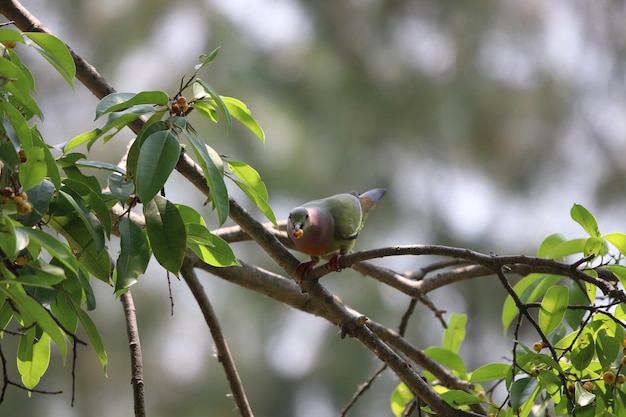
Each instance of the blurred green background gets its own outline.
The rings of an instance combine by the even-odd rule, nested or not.
[[[298,203],[340,192],[385,187],[389,192],[369,218],[356,249],[415,243],[447,244],[502,254],[533,254],[544,237],[558,231],[572,238],[584,234],[568,217],[573,202],[583,204],[598,217],[603,232],[624,231],[626,128],[625,5],[612,1],[486,1],[482,2],[242,0],[61,0],[46,2],[25,0],[23,4],[106,77],[119,91],[164,90],[174,94],[183,76],[191,73],[199,55],[221,47],[217,60],[200,75],[222,94],[243,99],[266,131],[265,146],[240,125],[230,130],[198,120],[195,126],[218,152],[249,163],[259,171],[269,190],[271,204],[280,220]],[[261,417],[299,416],[312,417],[336,416],[358,386],[379,366],[374,356],[352,339],[341,340],[336,327],[203,273],[202,280],[222,322],[255,414]],[[133,289],[143,345],[148,416],[228,416],[237,414],[204,321],[185,284],[173,279],[174,315],[170,315],[166,274],[155,264]],[[103,333],[110,363],[106,378],[90,348],[78,347],[76,405],[70,408],[71,358],[64,367],[56,360],[38,388],[65,391],[57,396],[33,395],[10,387],[0,416],[90,416],[132,415],[129,357],[121,306],[108,287],[95,282],[99,307],[91,314]],[[437,307],[469,315],[467,340],[460,351],[469,369],[503,358],[512,345],[511,334],[503,336],[499,316],[505,294],[495,279],[485,278],[439,290],[431,295]],[[35,74],[39,102],[46,117],[40,126],[47,140],[61,143],[102,123],[93,121],[96,100],[78,82],[74,92],[35,54],[18,45]],[[326,277],[322,283],[361,313],[395,328],[409,301],[407,297],[349,270]],[[398,380],[386,372],[350,413],[354,416],[391,416],[388,399]],[[442,329],[428,310],[419,306],[407,334],[420,349],[440,343]],[[204,199],[175,174],[165,189],[169,199],[201,208]],[[132,135],[125,131],[105,146],[95,145],[88,158],[117,162]],[[271,261],[252,244],[236,244],[237,256],[276,271]],[[399,271],[418,269],[434,259],[401,258],[377,261]],[[15,341],[6,335],[2,342],[6,355]],[[206,207],[206,220],[215,227],[215,219]],[[9,363],[12,377],[17,378],[15,363]]]

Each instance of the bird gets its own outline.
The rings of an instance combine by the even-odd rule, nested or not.
[[[380,188],[376,188],[361,194],[354,192],[337,194],[329,197],[305,203],[291,210],[287,222],[287,233],[296,250],[310,256],[310,261],[300,263],[295,270],[295,274],[302,280],[319,261],[320,257],[334,252],[328,263],[329,269],[339,271],[339,259],[354,247],[356,238],[363,227],[367,214],[385,194],[387,190]]]

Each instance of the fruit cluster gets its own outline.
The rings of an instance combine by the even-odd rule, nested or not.
[[[28,201],[28,196],[24,191],[18,192],[14,191],[12,187],[6,187],[2,189],[1,200],[2,205],[5,205],[11,203],[15,204],[18,213],[23,214],[29,214],[32,210],[32,205]]]

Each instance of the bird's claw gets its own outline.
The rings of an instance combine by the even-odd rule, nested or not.
[[[329,259],[328,264],[328,268],[333,271],[338,272],[342,269],[340,267],[339,265],[339,261],[342,255],[340,253],[336,253]]]
[[[319,261],[313,260],[309,261],[298,264],[298,265],[295,269],[295,273],[299,278],[300,281],[302,281],[306,275],[310,274],[309,273],[317,263]]]

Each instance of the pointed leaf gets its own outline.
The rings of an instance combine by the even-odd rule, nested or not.
[[[415,398],[408,387],[404,383],[400,383],[392,393],[391,398],[391,408],[393,413],[395,417],[400,417],[405,415],[404,412],[407,407]]]
[[[539,323],[540,327],[545,334],[549,334],[557,328],[562,323],[569,299],[569,291],[568,287],[561,285],[557,285],[548,289],[541,303],[541,306],[539,314]]]
[[[66,45],[58,38],[50,34],[42,32],[28,32],[24,34],[36,43],[41,49],[35,48],[49,63],[53,65],[68,83],[71,87],[73,85],[72,81],[76,73],[74,61]]]
[[[47,174],[47,165],[45,159],[45,154],[44,149],[37,147],[32,147],[26,152],[27,160],[21,164],[19,172],[19,177],[21,185],[25,188],[32,188],[41,182]]]
[[[120,254],[117,260],[116,269],[115,292],[118,296],[124,291],[135,283],[140,276],[144,273],[151,257],[151,250],[147,239],[144,233],[135,223],[125,218],[120,222],[119,229],[121,243]]]
[[[232,180],[254,203],[257,207],[274,225],[277,225],[275,216],[271,208],[268,203],[268,195],[266,187],[262,181],[257,171],[245,163],[237,161],[229,161],[228,165],[231,171],[243,181]]]
[[[511,374],[511,365],[499,363],[492,363],[480,367],[473,371],[469,380],[471,382],[496,381],[499,380],[504,379]]]
[[[170,130],[166,131],[158,131],[147,137],[140,149],[137,163],[136,184],[136,192],[141,201],[145,204],[151,200],[161,189],[165,184],[171,173],[175,167],[180,155],[180,145],[177,139]]]
[[[224,182],[223,166],[220,165],[222,161],[218,153],[198,139],[194,134],[187,132],[187,136],[197,158],[199,163],[202,168],[205,175],[210,192],[211,200],[218,215],[219,223],[222,224],[227,220],[229,209],[229,198],[228,191]]]
[[[92,346],[98,357],[105,373],[107,372],[108,360],[102,339],[98,331],[96,326],[86,312],[80,308],[81,307],[72,300],[72,306],[78,317],[78,318],[86,333]]]
[[[147,233],[153,253],[158,262],[166,269],[177,275],[182,265],[186,244],[186,233],[184,223],[175,205],[166,199],[157,195],[148,204],[144,206]]]
[[[212,241],[212,245],[191,243],[188,244],[189,248],[197,254],[202,261],[210,265],[218,267],[239,266],[239,264],[232,249],[228,243],[216,235],[211,234]],[[207,238],[206,234],[203,238]]]
[[[97,106],[96,111],[96,119],[104,114],[127,109],[133,106],[146,104],[157,105],[167,105],[169,101],[169,97],[165,92],[159,91],[145,91],[136,94],[134,93],[112,93],[102,99]]]
[[[457,353],[450,350],[446,348],[433,346],[426,349],[424,351],[425,354],[438,362],[448,368],[456,372],[463,377],[466,373],[466,367],[463,360]]]
[[[525,402],[532,398],[538,386],[538,380],[535,378],[528,377],[520,378],[513,382],[510,392],[510,396],[511,408],[515,410],[519,409]]]
[[[243,102],[235,98],[222,96],[222,99],[232,116],[238,120],[258,137],[263,144],[265,141],[265,134],[263,130],[256,120],[252,116],[250,111]]]
[[[570,212],[572,219],[581,225],[588,234],[592,237],[599,237],[601,236],[597,222],[594,216],[583,206],[578,204],[574,204]]]
[[[455,353],[459,351],[460,346],[466,335],[465,328],[467,321],[467,315],[461,314],[453,313],[450,318],[446,329],[443,336],[442,346],[447,349]]]
[[[36,333],[36,328],[30,328],[27,333],[33,335],[32,337],[21,337],[19,345],[17,359],[17,366],[20,373],[23,385],[28,389],[33,389],[39,382],[41,378],[45,373],[48,368],[50,357],[50,336],[46,333],[42,333],[40,337],[36,341],[34,335]]]
[[[226,121],[228,128],[232,128],[232,118],[230,113],[226,105],[220,96],[215,89],[214,89],[207,83],[203,80],[197,78],[196,83],[202,86],[203,89],[209,94],[213,101],[224,117]]]
[[[613,233],[605,235],[603,237],[619,250],[622,255],[626,255],[626,234],[617,232],[618,233]]]

